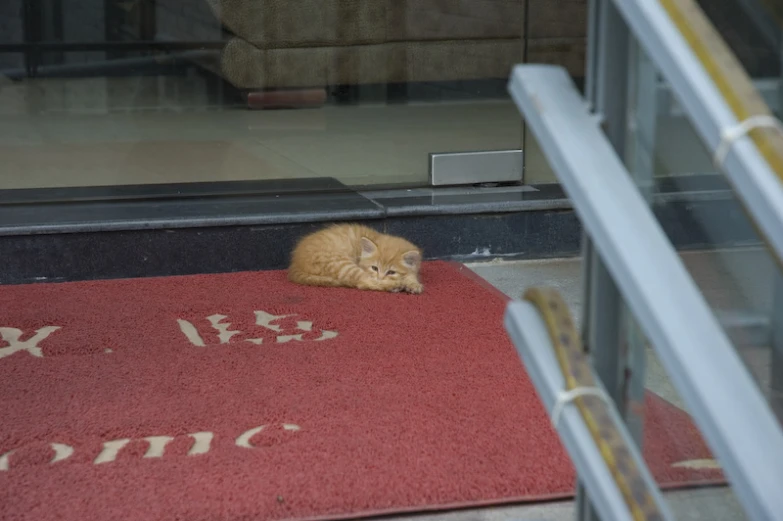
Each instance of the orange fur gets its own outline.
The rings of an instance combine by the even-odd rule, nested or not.
[[[304,237],[297,245],[292,254],[287,277],[293,282],[305,285],[347,287],[368,290],[396,292],[421,293],[424,289],[418,278],[422,257],[421,250],[405,239],[381,233],[368,227],[356,224],[339,224],[330,226]]]

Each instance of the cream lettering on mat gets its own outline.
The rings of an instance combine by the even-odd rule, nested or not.
[[[225,344],[243,341],[258,345],[263,344],[266,339],[262,337],[250,337],[253,333],[248,333],[247,338],[244,332],[232,328],[232,324],[226,321],[227,315],[215,314],[206,317],[206,320],[214,331],[208,336],[200,331],[192,322],[184,319],[176,319],[181,331],[190,343],[198,347],[205,347],[209,344]],[[260,327],[262,332],[267,331],[274,333],[274,343],[286,343],[292,341],[305,341],[304,334],[314,332],[321,335],[311,341],[322,341],[331,339],[339,336],[337,331],[314,329],[312,320],[296,320],[296,327],[285,331],[277,322],[281,319],[298,316],[294,314],[276,315],[258,309],[255,313],[255,324]],[[236,334],[246,338],[235,339]]]
[[[251,428],[239,434],[235,440],[235,446],[247,449],[258,449],[251,441],[254,436],[271,427],[280,427],[283,431],[292,435],[302,430],[299,425],[291,423],[266,424]],[[103,442],[102,448],[92,462],[96,465],[110,463],[115,461],[122,450],[131,442],[137,440],[133,438],[123,438]],[[165,454],[166,446],[176,438],[170,436],[159,435],[137,438],[146,442],[148,448],[142,458],[162,458]],[[204,431],[186,434],[193,440],[186,456],[194,456],[206,454],[210,451],[214,433],[209,431]],[[69,458],[76,452],[72,446],[60,443],[50,443],[49,447],[56,452],[48,464],[52,465]],[[16,449],[12,449],[0,455],[0,473],[11,470],[10,458]]]
[[[43,353],[38,344],[46,339],[54,332],[62,328],[58,326],[46,326],[36,330],[32,336],[26,340],[22,341],[22,337],[27,335],[22,330],[11,327],[0,327],[0,339],[9,345],[0,348],[0,358],[6,357],[18,352],[23,351],[34,357],[43,357]]]
[[[227,344],[241,341],[259,345],[271,339],[259,336],[253,337],[252,332],[247,334],[232,328],[231,322],[226,322],[227,315],[214,314],[206,317],[212,331],[211,336],[201,332],[192,322],[182,319],[177,319],[180,330],[192,345],[204,347],[210,344]],[[306,339],[313,341],[322,341],[332,339],[338,336],[337,331],[314,328],[311,320],[296,320],[296,326],[285,331],[277,322],[284,318],[297,317],[297,314],[274,315],[262,310],[254,311],[255,323],[261,330],[273,333],[274,343],[287,343],[293,341],[306,341],[304,334],[315,332],[319,337]],[[0,359],[22,352],[34,357],[41,358],[45,356],[39,344],[62,328],[58,326],[45,326],[31,332],[12,327],[0,327]],[[115,350],[107,348],[102,353],[111,353]],[[237,334],[242,338],[236,339]]]
[[[55,452],[55,454],[49,463],[53,464],[68,458],[74,453],[74,448],[69,445],[58,443],[50,443],[49,445]],[[16,451],[12,449],[12,450],[6,452],[0,456],[0,471],[9,471],[9,457]]]
[[[212,336],[204,334],[192,323],[183,319],[177,320],[180,330],[193,345],[204,347],[210,344],[224,344],[243,341],[258,345],[270,340],[252,332],[246,334],[233,328],[226,315],[214,314],[205,318],[212,330]],[[304,334],[317,333],[316,339],[311,336],[307,340],[318,341],[328,340],[339,336],[337,331],[314,328],[311,320],[295,320],[296,326],[286,329],[278,323],[281,319],[298,316],[296,314],[276,315],[260,310],[254,311],[255,325],[270,333],[276,343],[285,343],[293,341],[305,341]],[[61,327],[57,326],[47,326],[27,332],[13,327],[0,327],[0,359],[16,353],[24,353],[37,358],[45,357],[40,344]],[[93,464],[98,465],[114,462],[126,446],[137,439],[131,437],[104,441],[100,450],[93,459]],[[255,449],[252,438],[266,429],[277,426],[290,435],[302,430],[299,425],[292,423],[261,425],[242,432],[235,439],[235,446],[247,449]],[[156,435],[140,438],[148,445],[142,459],[164,457],[167,445],[176,438],[165,435]],[[214,432],[205,431],[186,434],[193,440],[186,456],[206,454],[211,450]],[[47,445],[54,453],[48,464],[53,465],[71,458],[75,452],[74,446],[53,441]],[[3,451],[0,447],[0,472],[6,472],[12,467],[11,457],[18,449]],[[103,353],[112,353],[112,349],[105,349]],[[245,338],[236,339],[237,335]]]

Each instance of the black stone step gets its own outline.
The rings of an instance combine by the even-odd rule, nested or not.
[[[545,258],[579,255],[582,229],[578,218],[559,185],[515,186],[489,189],[471,188],[356,191],[332,179],[251,182],[133,187],[82,188],[33,191],[0,191],[0,284],[193,274],[286,268],[290,251],[298,238],[330,222],[360,222],[385,232],[405,237],[423,248],[426,259],[488,260],[494,258]],[[718,175],[676,183],[667,179],[658,186],[652,207],[667,234],[679,249],[729,247],[759,244],[759,240],[738,203]]]

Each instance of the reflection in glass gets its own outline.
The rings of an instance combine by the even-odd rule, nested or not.
[[[723,174],[714,168],[711,151],[706,147],[675,97],[671,87],[638,43],[634,41],[630,69],[626,166],[641,192],[651,201],[653,188],[666,187],[667,201],[656,200],[656,215],[660,220],[676,218],[678,222],[697,230],[704,239],[703,248],[680,252],[683,262],[734,345],[740,357],[778,417],[783,423],[783,329],[783,267],[756,231],[756,227]],[[756,16],[762,3],[755,0],[731,0],[716,2],[700,2],[705,12],[740,60],[773,112],[779,113],[781,77],[780,26],[769,25],[771,17],[766,17],[762,28]],[[707,500],[694,502],[693,509],[714,514],[716,518],[723,515],[723,509],[736,504],[731,490],[715,490]],[[647,363],[649,375],[665,374],[653,351],[648,350]],[[682,401],[672,387],[668,400],[683,407]]]
[[[522,122],[505,89],[510,67],[525,60],[564,63],[577,72],[584,66],[584,2],[566,2],[556,9],[531,1],[531,17],[550,24],[526,21],[523,0],[462,1],[316,0],[273,2],[242,0],[139,1],[101,0],[6,0],[0,8],[0,152],[5,159],[0,188],[47,187],[266,179],[331,177],[351,185],[421,185],[427,182],[429,153],[516,149],[522,146]]]

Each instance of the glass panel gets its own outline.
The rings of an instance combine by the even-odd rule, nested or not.
[[[587,18],[587,3],[583,0],[564,0],[557,2],[546,0],[528,0],[528,22],[526,62],[556,64],[565,67],[580,88],[584,85],[586,52]],[[525,174],[525,183],[532,184],[557,183],[557,179],[548,162],[542,152],[534,134],[526,130],[524,134]]]
[[[49,187],[295,178],[335,178],[349,185],[422,185],[428,182],[429,153],[514,149],[522,146],[522,121],[506,90],[509,69],[524,60],[525,1],[517,0],[390,1],[299,0],[292,2],[258,2],[247,0],[167,0],[126,2],[122,0],[5,0],[0,8],[0,154],[5,159],[0,188]],[[561,17],[544,2],[530,2],[534,12],[559,19],[559,25],[537,31],[528,53],[530,60],[568,61],[576,72],[583,68],[583,29],[578,15]],[[568,2],[565,13],[583,11],[585,2]],[[552,38],[565,38],[568,44],[552,43]]]
[[[777,83],[781,73],[781,23],[783,19],[783,10],[779,2],[764,0],[697,0],[699,5],[748,73],[755,80],[764,82],[771,80]]]
[[[687,262],[693,269],[694,276],[703,288],[716,283],[715,291],[704,291],[710,303],[734,317],[734,313],[771,314],[773,281],[778,270],[773,260],[773,254],[767,248],[738,197],[732,192],[725,176],[713,166],[711,155],[675,98],[672,89],[643,50],[634,44],[633,72],[638,80],[631,79],[629,117],[627,168],[645,191],[653,184],[660,190],[664,189],[672,201],[688,201],[695,191],[710,191],[710,198],[701,197],[699,205],[693,204],[687,208],[688,213],[674,216],[704,236],[704,248],[711,251],[710,260]],[[777,109],[777,96],[769,94],[769,84],[773,82],[773,93],[777,92],[778,77],[753,77],[759,89],[763,89],[772,109]],[[684,259],[695,258],[691,253],[684,253]],[[668,217],[659,212],[660,220]]]
[[[630,95],[627,166],[643,194],[652,200],[653,192],[665,192],[665,198],[655,200],[655,215],[677,247],[680,233],[701,238],[702,248],[679,251],[683,262],[734,344],[738,353],[776,414],[783,422],[783,411],[780,407],[783,382],[783,368],[779,358],[783,345],[774,346],[773,327],[779,327],[783,314],[783,276],[772,252],[757,233],[742,203],[732,191],[725,176],[712,165],[711,154],[676,101],[670,86],[643,50],[634,42],[629,91]],[[726,18],[716,18],[717,13],[735,12],[741,2],[714,2],[710,10],[714,21],[723,20],[720,32],[735,44],[748,37],[741,59],[773,108],[777,108],[777,93],[780,77],[779,54],[764,54],[754,43],[759,31],[744,23],[726,25]],[[695,499],[686,505],[689,512],[716,519],[742,519],[736,500],[729,488],[713,490],[702,499],[688,492]],[[656,389],[657,394],[678,407],[685,408],[653,350],[647,347],[647,387]],[[714,464],[707,461],[692,461],[691,466]],[[638,339],[645,346],[647,340]],[[777,342],[783,339],[778,333]]]

